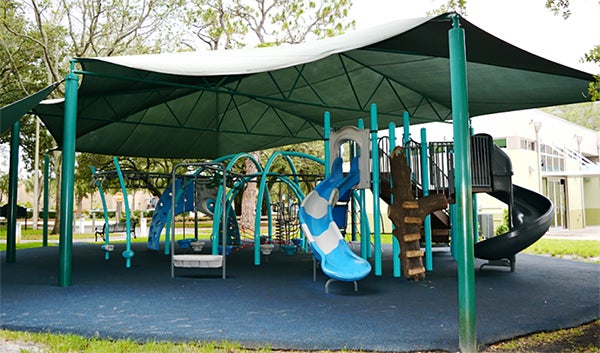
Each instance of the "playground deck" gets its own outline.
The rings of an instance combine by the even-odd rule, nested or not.
[[[66,288],[57,287],[58,247],[19,250],[16,264],[5,264],[5,253],[1,253],[0,326],[9,329],[73,333],[89,336],[177,341],[196,340],[230,340],[249,347],[268,345],[273,348],[319,350],[354,349],[378,351],[411,351],[431,349],[458,350],[457,267],[446,248],[434,250],[434,271],[428,273],[425,280],[417,282],[391,277],[390,250],[384,252],[384,276],[376,277],[372,274],[360,282],[358,294],[351,283],[337,282],[330,285],[330,295],[324,292],[326,277],[318,270],[316,283],[312,277],[312,261],[307,254],[297,254],[291,257],[276,251],[259,267],[253,265],[251,250],[238,251],[227,258],[227,280],[220,279],[220,269],[177,269],[175,279],[170,277],[170,257],[145,249],[145,244],[135,242],[131,269],[125,268],[125,260],[117,255],[106,262],[98,245],[75,243],[73,249],[73,286]],[[480,345],[533,332],[574,326],[600,318],[600,265],[547,257],[519,254],[515,273],[500,269],[476,270],[477,337]],[[117,247],[114,255],[123,250]],[[484,262],[476,260],[476,267]]]

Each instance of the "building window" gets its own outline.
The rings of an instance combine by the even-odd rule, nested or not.
[[[506,148],[507,144],[507,140],[506,138],[502,138],[500,139],[495,139],[493,140],[494,144],[501,148]]]
[[[564,157],[555,149],[550,146],[541,143],[540,149],[541,165],[541,170],[545,172],[555,172],[564,171]]]
[[[522,139],[520,140],[521,144],[521,149],[533,151],[536,151],[535,141],[530,140],[526,139]]]

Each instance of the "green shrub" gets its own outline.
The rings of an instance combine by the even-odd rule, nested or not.
[[[495,231],[495,235],[500,235],[505,233],[509,231],[510,230],[509,223],[509,214],[507,209],[505,209],[504,212],[503,218],[503,222],[497,227]]]

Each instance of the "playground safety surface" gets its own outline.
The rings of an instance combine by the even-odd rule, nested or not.
[[[176,269],[176,278],[170,277],[170,257],[147,249],[144,243],[134,243],[135,255],[128,270],[121,255],[125,245],[117,245],[111,259],[106,262],[98,245],[86,243],[74,243],[72,287],[62,288],[57,286],[59,247],[18,250],[15,264],[5,264],[5,252],[1,255],[0,326],[6,329],[66,333],[113,338],[131,338],[136,340],[201,341],[233,341],[246,347],[269,346],[274,349],[331,350],[347,349],[375,351],[458,350],[457,265],[446,248],[436,248],[433,257],[434,270],[421,282],[392,277],[390,248],[385,250],[383,276],[370,275],[359,283],[357,293],[351,283],[333,282],[327,295],[323,287],[327,279],[318,269],[317,280],[313,281],[313,262],[308,254],[298,253],[290,257],[276,250],[258,266],[253,265],[252,249],[243,249],[227,257],[227,279],[221,279],[221,269]],[[478,270],[483,261],[475,260],[476,318],[478,344],[486,344],[535,332],[576,326],[600,318],[600,265],[542,256],[518,254],[515,273],[505,268],[488,267]]]

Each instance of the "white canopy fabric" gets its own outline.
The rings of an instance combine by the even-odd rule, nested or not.
[[[244,75],[278,70],[317,61],[335,54],[343,53],[385,40],[427,22],[428,18],[398,20],[359,31],[354,31],[338,36],[305,43],[268,47],[225,50],[154,54],[96,58],[99,60],[134,69],[174,75],[197,76]]]
[[[359,118],[365,119],[367,127],[371,102],[378,104],[379,126],[385,128],[391,120],[401,127],[401,114],[407,110],[412,117],[411,124],[445,120],[451,117],[450,75],[448,53],[448,31],[452,25],[446,13],[438,17],[400,20],[340,36],[301,44],[267,48],[79,59],[83,80],[79,89],[76,150],[80,151],[115,155],[178,158],[216,158],[224,155],[322,139],[323,113],[329,110],[333,127],[356,125]],[[470,115],[477,115],[586,101],[588,83],[594,79],[592,75],[547,60],[511,45],[473,25],[463,18],[460,22],[465,31]],[[64,103],[39,104],[35,109],[58,142],[62,146]]]

